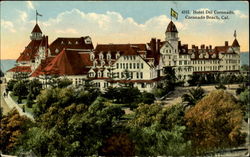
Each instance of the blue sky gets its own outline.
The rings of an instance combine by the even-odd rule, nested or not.
[[[201,45],[202,44],[223,45],[225,40],[232,42],[233,38],[233,31],[237,29],[238,38],[243,50],[248,52],[249,16],[249,8],[247,2],[231,1],[222,1],[218,2],[214,1],[209,2],[205,1],[183,1],[179,2],[149,1],[106,1],[83,2],[77,1],[51,1],[25,1],[27,2],[18,1],[14,2],[9,1],[5,2],[1,2],[1,52],[1,57],[5,59],[12,58],[16,58],[26,45],[28,44],[30,32],[34,26],[35,16],[35,9],[44,16],[39,17],[39,24],[44,34],[48,35],[50,43],[58,37],[78,37],[87,35],[91,36],[94,44],[101,43],[144,43],[149,41],[151,37],[156,37],[164,40],[164,32],[170,20],[169,12],[171,7],[179,13],[179,19],[174,21],[179,31],[180,40],[184,43]],[[236,11],[237,14],[231,15],[229,20],[210,21],[194,20],[189,20],[185,19],[185,15],[181,14],[181,10],[188,10],[192,11],[201,9],[218,10],[229,10]]]

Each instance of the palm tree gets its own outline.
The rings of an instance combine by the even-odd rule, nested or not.
[[[185,107],[190,106],[194,106],[198,101],[204,97],[204,89],[203,89],[200,87],[195,87],[197,88],[192,88],[188,90],[188,93],[183,95],[182,98],[182,102],[185,103]]]

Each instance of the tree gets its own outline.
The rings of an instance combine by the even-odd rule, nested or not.
[[[242,105],[242,108],[244,112],[244,119],[247,120],[247,118],[250,118],[249,116],[250,110],[250,89],[245,89],[245,91],[241,92],[239,96],[239,100]]]
[[[104,98],[99,97],[89,106],[81,104],[70,103],[69,98],[63,98],[66,100],[61,100],[62,98],[56,101],[47,109],[45,113],[41,114],[39,119],[37,119],[37,126],[29,130],[24,138],[24,143],[19,149],[29,150],[32,149],[35,154],[42,156],[83,156],[98,155],[98,151],[105,142],[104,141],[109,138],[115,133],[117,133],[116,130],[121,127],[120,122],[119,124],[121,118],[124,114],[124,112],[119,106],[111,104]]]
[[[32,122],[26,117],[24,116],[20,116],[17,110],[16,109],[12,109],[5,117],[5,115],[1,118],[0,141],[0,150],[4,153],[8,154],[12,152],[17,144],[22,144],[22,141],[19,141],[19,137],[26,131],[28,130],[28,128],[32,126]]]
[[[241,66],[241,70],[244,71],[249,71],[250,69],[249,65],[245,64]]]
[[[31,80],[28,84],[28,90],[27,103],[28,107],[32,107],[33,102],[34,104],[33,100],[36,99],[37,95],[39,95],[41,90],[42,90],[42,84],[38,79],[35,79]]]
[[[18,82],[17,81],[12,79],[13,80],[8,81],[6,90],[9,91],[13,91],[13,89],[14,85]]]
[[[242,118],[243,118],[242,113],[241,107],[237,104],[237,100],[230,94],[222,90],[216,90],[218,91],[213,91],[206,96],[202,99],[192,108],[186,112],[185,117],[186,124],[187,128],[187,139],[191,140],[193,149],[195,153],[202,153],[209,150],[217,149],[221,148],[237,146],[243,143],[245,139],[245,135],[241,133],[240,128],[241,130]]]
[[[187,103],[186,106],[194,106],[200,99],[204,97],[204,93],[205,93],[204,89],[203,89],[200,87],[195,87],[197,88],[192,88],[188,90],[188,93],[183,95],[182,98],[182,102]]]
[[[180,105],[175,106],[164,109],[159,105],[155,104],[150,105],[144,104],[140,104],[138,108],[135,111],[135,118],[128,121],[127,126],[130,130],[130,136],[134,139],[136,155],[143,156],[145,155],[150,156],[148,155],[156,156],[161,155],[168,156],[168,155],[172,156],[189,155],[190,143],[184,139],[183,133],[185,132],[185,126],[182,126],[182,120],[184,115]]]
[[[24,81],[23,80],[19,81],[14,85],[13,90],[13,94],[17,96],[18,96],[18,98],[17,102],[20,103],[22,102],[22,99],[25,95],[26,97],[28,93],[27,82],[28,81]]]

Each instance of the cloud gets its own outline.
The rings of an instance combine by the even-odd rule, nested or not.
[[[81,36],[88,35],[92,37],[94,42],[117,42],[121,43],[136,42],[147,42],[152,37],[162,38],[163,37],[168,24],[170,20],[166,15],[156,16],[149,19],[141,24],[136,21],[131,17],[123,17],[120,13],[112,11],[108,11],[102,14],[98,13],[86,13],[77,9],[71,9],[73,10],[63,12],[59,14],[54,18],[51,18],[46,21],[40,21],[39,24],[42,28],[46,28],[46,34],[53,35],[54,37],[58,37],[64,35],[70,36],[72,35],[77,36]],[[182,30],[186,28],[187,25],[180,22],[175,22],[178,30]]]
[[[234,11],[235,15],[239,16],[238,17],[243,19],[248,18],[248,16],[244,14],[239,10],[236,10]]]
[[[35,9],[33,3],[30,1],[26,1],[27,7],[30,9],[34,10]]]
[[[17,11],[19,12],[19,16],[23,23],[24,22],[26,21],[28,16],[26,12],[22,11]]]
[[[14,26],[12,22],[10,21],[6,21],[2,19],[1,20],[1,26],[9,31],[13,33],[17,31],[14,29]]]

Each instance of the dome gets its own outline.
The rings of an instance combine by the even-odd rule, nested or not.
[[[178,33],[177,29],[174,23],[171,21],[168,25],[166,32],[177,32]]]

